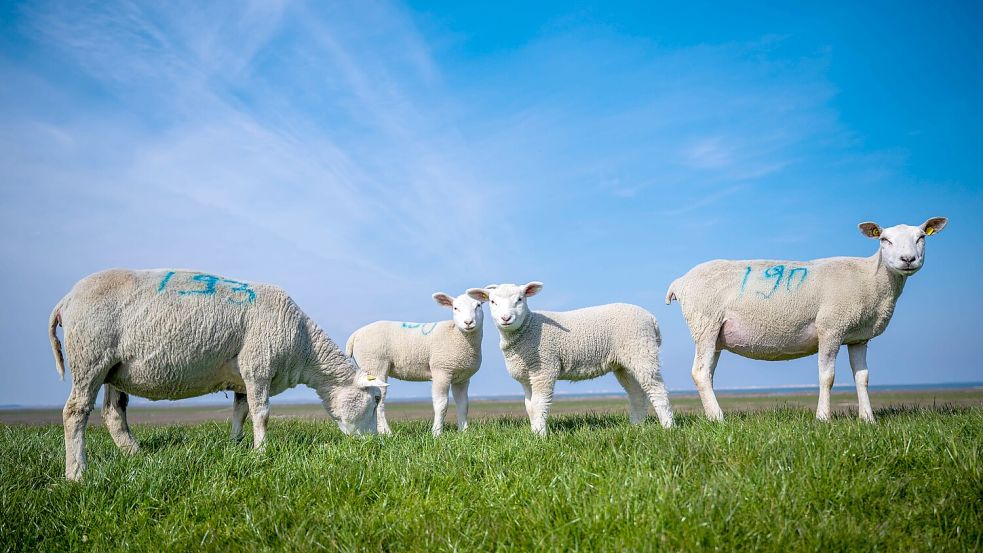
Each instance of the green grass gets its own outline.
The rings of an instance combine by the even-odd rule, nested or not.
[[[533,438],[524,419],[505,417],[476,421],[466,434],[449,430],[439,440],[430,437],[428,421],[398,422],[392,438],[346,439],[329,421],[272,420],[267,451],[258,453],[228,441],[225,422],[134,427],[143,451],[132,458],[118,451],[102,427],[88,430],[89,466],[83,483],[65,482],[61,426],[0,426],[0,550],[228,549],[463,550],[810,550],[980,550],[983,545],[983,476],[980,459],[983,442],[983,407],[880,409],[878,425],[865,425],[845,415],[825,424],[815,422],[811,411],[799,407],[728,414],[724,424],[713,424],[692,413],[677,416],[677,427],[666,433],[653,420],[635,428],[620,414],[559,415],[551,420],[549,438]]]

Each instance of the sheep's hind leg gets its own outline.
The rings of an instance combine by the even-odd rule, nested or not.
[[[249,407],[246,393],[234,393],[233,412],[231,422],[231,439],[236,442],[241,441],[244,435],[243,427],[246,419],[249,414]]]
[[[873,423],[875,422],[868,394],[868,385],[869,379],[866,359],[867,343],[865,342],[861,344],[854,344],[848,345],[848,349],[849,357],[857,391],[859,416],[862,421]]]
[[[453,395],[456,407],[457,415],[457,426],[459,431],[463,431],[467,429],[468,425],[468,420],[469,400],[468,396],[469,380],[458,383],[454,383],[452,386]]]
[[[647,399],[652,405],[661,424],[666,429],[671,428],[674,424],[674,418],[673,413],[665,384],[658,366],[658,361],[656,360],[655,368],[635,372],[630,375],[638,382]]]
[[[88,419],[97,397],[99,387],[103,383],[101,378],[97,381],[85,381],[80,379],[73,382],[72,388],[63,410],[64,435],[66,456],[65,475],[68,480],[80,480],[87,465],[87,458],[85,448],[85,431]],[[74,371],[76,379],[84,371]]]
[[[616,378],[628,394],[629,408],[629,419],[632,424],[641,424],[647,416],[648,406],[648,401],[640,384],[624,369],[619,369],[614,371]]]
[[[126,410],[128,403],[128,395],[108,383],[103,386],[104,392],[104,400],[102,412],[103,419],[116,445],[122,450],[133,455],[139,450],[139,445],[129,429],[126,417]]]
[[[705,340],[701,343],[697,343],[695,356],[691,374],[700,396],[707,418],[716,421],[723,420],[723,415],[713,391],[713,377],[720,355],[720,351],[716,350],[716,334],[709,340]]]
[[[821,421],[828,421],[831,413],[830,404],[830,395],[835,377],[835,369],[836,357],[841,343],[839,339],[832,340],[830,339],[824,340],[820,340],[818,355],[819,373],[819,396],[816,414],[816,418]]]

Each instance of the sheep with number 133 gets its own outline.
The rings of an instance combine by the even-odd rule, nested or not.
[[[879,250],[869,258],[835,257],[804,262],[755,260],[745,261],[715,260],[697,266],[671,284],[666,296],[666,303],[678,300],[694,341],[696,350],[692,372],[707,418],[719,421],[724,417],[712,389],[713,375],[722,349],[748,358],[763,360],[784,360],[819,354],[819,397],[816,419],[827,420],[830,416],[830,392],[833,384],[836,355],[841,345],[847,345],[858,397],[860,419],[870,422],[874,421],[868,393],[867,343],[886,329],[907,279],[923,266],[925,254],[925,238],[942,231],[948,220],[937,216],[919,226],[899,225],[885,229],[870,221],[858,225],[862,234],[880,242]]]
[[[151,399],[182,399],[228,389],[236,393],[231,435],[238,439],[246,415],[252,415],[255,448],[264,446],[270,397],[301,383],[315,389],[329,414],[346,434],[376,433],[375,410],[385,384],[358,369],[280,287],[238,281],[192,271],[111,269],[82,278],[56,306],[50,316],[49,333],[58,372],[64,377],[64,360],[56,329],[60,323],[64,329],[64,346],[73,376],[72,388],[63,412],[66,455],[65,477],[77,481],[87,466],[83,434],[100,386],[104,386],[103,418],[116,445],[131,454],[139,448],[125,420],[129,393]]]

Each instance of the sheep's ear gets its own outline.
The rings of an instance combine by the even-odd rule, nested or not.
[[[478,288],[471,288],[466,291],[466,294],[470,297],[482,303],[488,301],[489,295],[486,289]]]
[[[528,283],[523,287],[524,294],[527,298],[534,295],[541,291],[543,287],[543,283],[537,281],[533,281]]]
[[[453,306],[454,299],[447,294],[442,292],[432,294],[433,299],[440,305],[452,308]]]
[[[871,222],[864,222],[859,225],[860,230],[863,235],[869,238],[879,238],[883,230],[875,223]]]
[[[355,380],[355,386],[362,388],[374,387],[383,388],[388,387],[388,383],[376,377],[365,372],[359,372]]]
[[[929,219],[919,227],[924,231],[926,235],[932,235],[941,231],[947,225],[947,218],[943,217],[935,217]]]

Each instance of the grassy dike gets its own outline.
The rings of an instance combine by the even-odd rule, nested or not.
[[[7,550],[96,550],[225,549],[460,550],[827,550],[980,550],[983,538],[983,407],[890,408],[878,410],[879,424],[870,427],[845,414],[826,424],[815,422],[811,410],[795,407],[728,414],[724,424],[712,424],[695,414],[680,414],[675,428],[666,433],[651,418],[643,427],[630,426],[622,413],[562,414],[551,420],[551,435],[545,439],[533,438],[524,419],[506,416],[477,421],[466,434],[450,430],[440,439],[431,438],[427,420],[397,423],[392,438],[347,439],[329,422],[285,418],[271,423],[268,448],[262,453],[228,442],[226,422],[134,427],[144,450],[133,458],[118,452],[104,428],[89,429],[89,467],[84,483],[65,482],[61,426],[0,426],[0,548]]]

